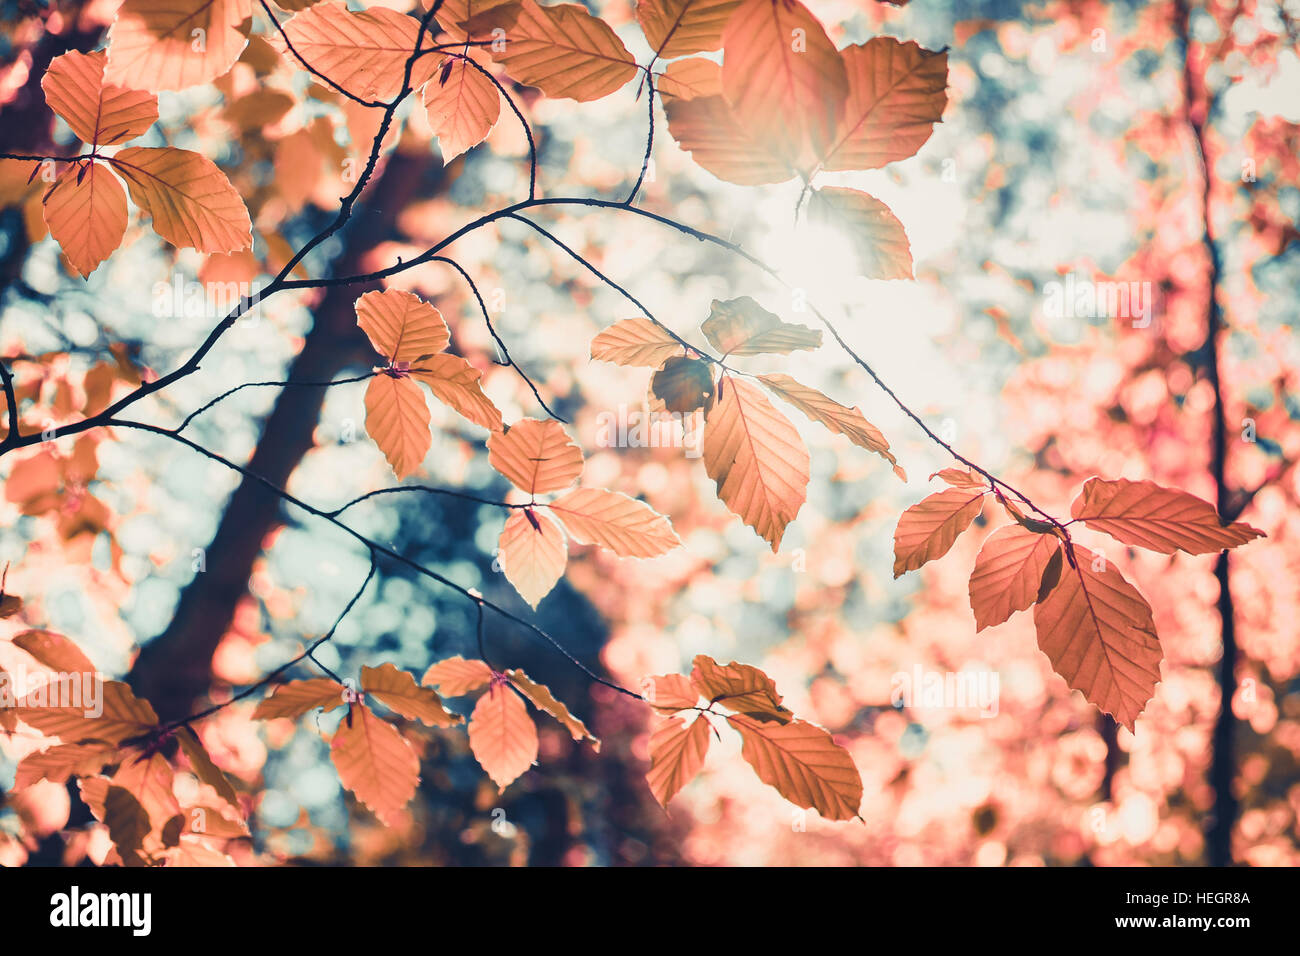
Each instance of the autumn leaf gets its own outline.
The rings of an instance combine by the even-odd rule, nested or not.
[[[64,635],[42,630],[29,630],[16,635],[11,642],[23,650],[44,666],[63,675],[79,674],[84,675],[95,675],[98,671],[77,645]]]
[[[810,457],[796,429],[755,386],[728,376],[717,404],[707,417],[703,445],[703,457],[707,474],[715,481],[719,498],[770,544],[774,554],[778,549],[785,527],[792,521],[805,501],[810,474]]]
[[[670,133],[682,150],[689,152],[698,165],[721,180],[743,186],[783,183],[797,175],[794,168],[785,160],[766,151],[753,132],[734,117],[724,97],[719,94],[689,98],[673,96],[664,102]]]
[[[343,786],[349,790],[383,822],[391,827],[396,823],[402,810],[414,796],[419,780],[419,760],[410,745],[392,725],[377,716],[363,704],[352,704],[346,718],[340,722],[331,743],[331,756]]]
[[[729,300],[713,300],[709,317],[701,324],[701,329],[710,343],[724,355],[742,356],[768,353],[788,354],[796,350],[810,350],[819,348],[822,343],[822,331],[784,322],[779,317],[765,309],[748,295]]]
[[[831,144],[849,90],[844,64],[821,24],[799,0],[744,0],[729,18],[723,32],[722,89],[737,121],[751,132],[766,151],[797,168],[809,168]]]
[[[114,85],[157,92],[163,90],[179,90],[211,81],[229,71],[247,44],[246,35],[238,28],[251,14],[251,0],[123,0],[109,34],[105,80]]]
[[[1109,480],[1089,478],[1071,508],[1072,517],[1124,543],[1166,554],[1181,550],[1193,555],[1211,553],[1239,546],[1265,534],[1243,522],[1222,523],[1212,504],[1188,493],[1162,487],[1151,481]]]
[[[420,467],[432,443],[429,411],[423,394],[408,375],[383,373],[371,378],[365,394],[366,431],[384,454],[399,481],[413,473]]]
[[[912,279],[913,267],[909,241],[901,223],[884,203],[860,191],[835,187],[826,187],[812,191],[808,206],[809,221],[835,229],[849,241],[853,250],[859,274],[870,279]]]
[[[75,135],[90,146],[115,145],[145,133],[158,118],[158,100],[155,94],[113,85],[103,80],[108,57],[104,51],[85,53],[72,50],[52,60],[40,84],[49,107],[66,122]]]
[[[517,20],[522,8],[520,0],[443,0],[439,6],[436,19],[450,38],[458,42],[471,38],[490,38],[494,29],[508,30]],[[427,11],[432,4],[432,0],[420,0]]]
[[[587,101],[598,99],[619,89],[632,79],[637,69],[635,61],[611,27],[578,4],[566,3],[542,6],[532,0],[523,0],[517,20],[507,29],[504,50],[491,50],[492,58],[502,64],[513,79],[523,84],[536,87],[548,96]]]
[[[802,808],[815,808],[824,817],[831,820],[848,820],[857,816],[863,793],[861,778],[848,751],[836,744],[828,732],[812,724],[798,720],[783,724],[760,721],[745,715],[729,715],[726,720],[742,735],[742,755],[763,782],[774,788],[789,801]]]
[[[666,517],[656,512],[647,504],[620,493],[597,488],[578,488],[551,503],[549,507],[572,537],[581,543],[599,545],[623,557],[649,558],[661,555],[682,544]]]
[[[251,221],[242,199],[221,170],[210,160],[198,153],[170,147],[162,148],[126,147],[111,157],[112,166],[126,179],[132,200],[145,213],[152,217],[154,230],[164,239],[178,247],[192,247],[204,253],[228,253],[251,247]]]
[[[932,481],[936,476],[953,488],[968,489],[972,490],[979,489],[988,490],[989,486],[988,480],[984,476],[972,471],[955,468],[945,468],[929,476]]]
[[[527,494],[537,494],[557,491],[577,481],[583,466],[581,451],[569,438],[560,424],[552,420],[523,419],[501,432],[496,432],[488,438],[489,464]]]
[[[567,548],[563,533],[553,519],[540,512],[516,509],[507,520],[499,540],[499,561],[502,571],[521,596],[535,609],[539,603],[553,588],[563,574],[567,561]]]
[[[135,796],[121,786],[112,785],[107,777],[96,776],[78,779],[80,797],[96,818],[107,826],[108,834],[124,865],[145,865],[141,855],[145,841],[149,836],[152,828],[148,814]]]
[[[709,97],[721,97],[721,67],[713,61],[697,57],[675,61],[667,66],[662,74],[657,75],[656,88],[662,97],[688,100]]]
[[[700,693],[688,677],[678,674],[669,674],[646,677],[642,683],[642,693],[649,705],[658,711],[673,712],[695,707],[700,699]]]
[[[700,714],[689,726],[681,717],[670,717],[655,730],[649,741],[650,768],[646,776],[647,782],[657,801],[665,808],[675,795],[700,772],[705,761],[710,741],[710,722]]]
[[[420,21],[381,5],[362,11],[350,11],[343,2],[326,2],[297,13],[282,24],[283,34],[276,30],[268,36],[268,41],[292,66],[301,67],[301,63],[288,46],[316,70],[356,97],[373,101],[392,100],[402,88],[406,62],[415,52]],[[412,88],[418,88],[432,76],[437,67],[434,57],[425,57],[412,69]]]
[[[422,683],[435,687],[446,697],[459,697],[490,682],[492,675],[490,668],[484,662],[476,660],[467,660],[457,655],[435,663],[427,670],[422,679]]]
[[[114,745],[103,743],[86,743],[82,744],[62,744],[28,754],[19,761],[16,768],[14,790],[22,790],[43,779],[62,784],[72,778],[96,774],[106,765],[120,759]]]
[[[52,681],[32,690],[12,708],[15,716],[48,736],[58,736],[65,744],[92,740],[115,744],[154,730],[159,720],[148,702],[135,697],[128,685],[115,681],[103,681],[97,689],[86,689],[80,675]],[[91,693],[99,695],[102,712],[97,716],[90,715]]]
[[[312,678],[314,679],[292,681],[277,687],[271,695],[260,702],[254,712],[253,719],[289,718],[295,719],[319,707],[330,710],[347,702],[349,690],[343,685],[329,678]]]
[[[45,198],[43,206],[44,221],[75,271],[83,278],[87,277],[120,246],[127,226],[126,193],[118,179],[101,164],[91,161],[68,165]]]
[[[215,763],[198,737],[189,727],[181,726],[174,731],[176,738],[190,765],[198,779],[212,787],[220,797],[238,810],[238,798],[228,777]]]
[[[968,527],[981,512],[984,492],[978,489],[951,488],[930,495],[904,511],[895,530],[893,576],[897,578],[907,571],[918,569],[926,563],[945,555],[962,531]]]
[[[1035,607],[1034,618],[1039,646],[1068,685],[1133,732],[1137,718],[1153,697],[1159,678],[1162,653],[1150,607],[1142,596],[1110,563],[1079,545],[1073,545],[1076,568],[1063,568],[1058,585]]]
[[[687,415],[701,408],[707,411],[713,407],[715,388],[711,365],[705,360],[681,356],[667,358],[651,378],[650,391],[657,404],[671,413]]]
[[[787,722],[794,716],[781,704],[782,697],[776,690],[774,682],[758,668],[736,662],[721,666],[706,655],[698,655],[694,660],[690,681],[701,697],[712,703],[717,703],[734,712],[746,714],[757,720]]]
[[[490,79],[464,59],[452,60],[445,73],[441,72],[423,88],[423,103],[430,128],[438,138],[445,164],[485,140],[500,116],[500,92]]]
[[[827,151],[821,167],[830,171],[874,169],[914,155],[931,135],[934,123],[939,123],[946,103],[947,53],[927,51],[913,42],[902,43],[891,37],[881,36],[839,51],[848,77],[848,98],[831,146]]]
[[[740,4],[740,0],[637,0],[636,15],[648,42],[657,58],[672,59],[694,53],[716,50],[722,45],[723,30],[731,16]]]
[[[423,359],[417,367],[410,370],[411,377],[427,386],[436,398],[468,420],[493,432],[502,431],[503,423],[501,412],[481,389],[482,372],[460,356],[442,353]]]
[[[149,753],[132,748],[123,753],[120,766],[110,779],[113,785],[124,789],[131,793],[145,810],[151,822],[151,832],[160,831],[167,821],[181,809],[174,793],[175,772],[166,758],[157,752]]]
[[[584,723],[570,712],[566,705],[557,699],[549,688],[532,680],[521,670],[512,669],[505,672],[510,681],[534,706],[552,716],[565,727],[575,741],[590,740],[595,751],[600,752],[600,740],[589,731]]]
[[[450,341],[450,333],[439,311],[412,293],[402,290],[369,291],[357,299],[355,305],[359,325],[366,334],[373,347],[392,365],[413,364],[443,351]]]
[[[601,332],[591,341],[590,352],[591,358],[623,366],[640,366],[658,368],[667,359],[682,351],[682,345],[657,324],[645,318],[638,317],[618,321]]]
[[[976,619],[977,631],[1006,621],[1014,612],[1027,609],[1036,602],[1048,568],[1055,560],[1056,574],[1060,573],[1060,540],[1053,535],[1035,533],[1016,525],[998,529],[986,539],[977,557],[968,587],[970,603]]]
[[[480,696],[471,715],[468,730],[470,748],[478,762],[502,791],[536,762],[539,744],[536,728],[522,699],[503,681],[493,680],[487,692]]]
[[[803,413],[811,420],[824,426],[833,433],[845,435],[852,443],[879,455],[889,462],[900,479],[906,481],[906,475],[891,452],[889,443],[880,430],[866,420],[860,409],[841,405],[815,389],[801,384],[789,376],[780,373],[758,376],[759,380],[779,397]]]
[[[409,719],[419,720],[430,726],[446,728],[463,722],[461,716],[446,711],[437,693],[432,688],[418,686],[411,674],[386,662],[377,667],[363,666],[361,672],[361,689],[395,712]]]

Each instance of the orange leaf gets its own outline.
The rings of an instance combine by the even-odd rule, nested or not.
[[[580,475],[583,464],[581,451],[569,438],[560,424],[552,420],[523,419],[501,432],[496,432],[488,438],[489,461],[492,467],[526,493],[535,494],[557,491],[573,483]]]
[[[514,25],[508,28],[503,52],[492,51],[493,59],[504,65],[512,78],[523,84],[536,87],[548,96],[587,101],[598,99],[623,87],[637,72],[636,62],[611,27],[578,4],[564,3],[544,7],[532,0],[524,0]]]
[[[909,279],[913,277],[913,266],[909,242],[904,227],[884,203],[860,191],[835,187],[813,190],[808,206],[808,214],[811,221],[836,229],[848,239],[854,252],[859,273],[868,279]]]
[[[1239,546],[1265,534],[1243,522],[1223,524],[1212,504],[1188,493],[1162,487],[1150,481],[1109,480],[1093,477],[1087,481],[1071,508],[1072,517],[1127,544],[1166,554],[1181,550],[1190,554],[1212,553]]]
[[[530,767],[537,759],[539,743],[535,725],[529,716],[523,700],[505,683],[494,680],[487,691],[479,698],[470,718],[468,730],[470,748],[478,762],[502,791]]]
[[[80,797],[98,820],[107,826],[109,837],[124,865],[145,865],[141,855],[144,843],[152,829],[148,815],[141,803],[127,790],[120,786],[111,785],[107,777],[95,776],[79,779],[78,784]]]
[[[508,30],[516,21],[521,11],[520,0],[443,0],[439,7],[436,19],[451,39],[460,42],[470,37],[491,39],[494,28]],[[432,0],[421,0],[424,9],[429,9]]]
[[[422,683],[436,687],[444,696],[455,697],[463,695],[490,682],[492,675],[490,668],[482,661],[464,659],[457,655],[443,660],[431,666],[424,675]]]
[[[535,609],[539,603],[553,588],[563,574],[567,561],[567,549],[563,533],[553,519],[539,512],[529,513],[517,508],[507,521],[499,539],[499,564],[506,577],[525,600]]]
[[[123,0],[109,35],[106,81],[120,86],[153,91],[182,89],[211,81],[229,71],[247,44],[246,35],[237,28],[251,16],[251,0]]]
[[[694,53],[715,50],[722,45],[723,30],[732,14],[740,4],[740,0],[637,0],[636,15],[648,42],[657,58],[672,59]]]
[[[452,62],[444,83],[441,73],[424,86],[423,103],[430,127],[438,138],[445,165],[486,138],[497,121],[500,113],[500,93],[490,79],[461,58]]]
[[[906,481],[906,475],[891,452],[889,443],[881,431],[865,419],[860,409],[841,405],[815,389],[803,385],[785,374],[758,375],[759,380],[780,398],[793,406],[813,421],[821,424],[833,433],[846,435],[852,443],[879,455],[891,463],[899,478]]]
[[[174,732],[181,749],[185,754],[195,775],[203,782],[212,787],[220,797],[238,810],[237,796],[229,779],[215,763],[195,733],[187,727],[181,726]]]
[[[402,290],[369,291],[356,300],[355,305],[359,325],[366,334],[372,345],[392,365],[415,362],[443,351],[450,341],[450,333],[439,311],[412,293]]]
[[[592,360],[606,361],[621,366],[640,366],[658,368],[668,358],[682,351],[682,345],[658,325],[646,318],[638,317],[618,321],[601,332],[591,341],[590,352]]]
[[[673,712],[695,707],[700,699],[700,693],[686,676],[678,674],[670,674],[646,677],[642,682],[642,693],[651,707],[661,711]]]
[[[931,480],[938,477],[951,487],[956,488],[973,490],[978,489],[988,490],[989,485],[987,480],[981,475],[972,471],[955,468],[945,468],[929,476]]]
[[[664,554],[682,544],[666,517],[656,512],[647,504],[623,494],[596,488],[579,488],[570,492],[549,505],[572,537],[584,544],[595,544],[608,549],[623,557],[649,558]]]
[[[651,792],[665,809],[674,796],[699,773],[705,761],[710,741],[710,723],[701,714],[689,725],[680,717],[670,717],[656,729],[649,741],[650,768],[646,776]]]
[[[21,790],[43,779],[56,783],[64,783],[72,777],[96,774],[107,764],[119,759],[115,745],[100,743],[56,745],[45,750],[31,753],[18,762],[15,774],[14,790]]]
[[[92,675],[97,673],[96,668],[75,643],[63,635],[48,631],[36,630],[29,630],[16,635],[12,642],[47,668],[65,674],[74,674]]]
[[[88,53],[69,51],[52,60],[41,82],[46,101],[52,110],[65,120],[76,136],[91,146],[114,145],[145,133],[158,117],[158,99],[152,93],[126,89],[106,83],[103,78],[108,56],[102,51]]]
[[[707,417],[702,451],[707,474],[716,482],[718,497],[777,552],[785,527],[797,514],[805,500],[810,474],[810,457],[793,425],[781,415],[758,389],[748,383],[727,376],[719,401]]]
[[[733,116],[730,108],[723,96],[711,95],[687,99],[673,96],[664,103],[670,133],[683,151],[690,152],[695,162],[714,176],[727,182],[746,186],[783,183],[797,175],[789,163],[768,152],[752,131]]]
[[[347,702],[348,689],[336,681],[326,678],[292,681],[277,687],[271,695],[260,702],[254,712],[253,719],[289,718],[294,719],[318,707],[331,710]]]
[[[697,57],[692,57],[670,63],[657,79],[656,88],[662,97],[676,98],[684,100],[721,96],[721,67],[713,61]]]
[[[212,161],[197,153],[172,147],[160,148],[126,147],[111,157],[112,166],[126,179],[132,200],[153,219],[153,228],[162,238],[178,247],[192,247],[207,253],[230,253],[251,247],[251,221],[241,198],[224,174]]]
[[[930,495],[904,511],[895,530],[894,539],[895,558],[893,572],[895,578],[910,570],[915,570],[947,553],[957,538],[981,512],[984,492],[978,489],[951,488]]]
[[[86,278],[120,245],[127,226],[126,194],[119,180],[97,161],[68,165],[45,198],[43,209],[44,221],[78,275]]]
[[[1063,568],[1060,582],[1035,608],[1034,618],[1039,647],[1050,658],[1054,670],[1091,702],[1133,732],[1136,720],[1150,700],[1160,679],[1161,650],[1150,607],[1138,591],[1109,563],[1076,544],[1073,549],[1078,568]]]
[[[411,376],[426,385],[438,400],[452,408],[466,419],[493,432],[500,432],[503,426],[501,412],[483,392],[480,383],[482,373],[465,359],[451,354],[437,354],[421,361],[420,366],[411,370]]]
[[[363,666],[361,673],[361,686],[364,691],[392,710],[406,718],[419,720],[430,726],[446,728],[461,723],[461,717],[446,710],[436,692],[430,688],[418,686],[409,672],[397,668],[391,663],[385,662],[378,667]]]
[[[969,583],[969,599],[976,619],[977,631],[1006,621],[1014,612],[1027,609],[1036,602],[1048,567],[1055,559],[1056,573],[1060,573],[1060,540],[1053,535],[1036,533],[1015,525],[998,529],[986,539],[978,555]]]
[[[932,134],[933,124],[940,122],[946,102],[947,52],[927,51],[913,42],[901,43],[894,38],[881,36],[840,51],[848,76],[848,99],[832,145],[827,151],[822,167],[827,170],[870,170],[914,155]]]
[[[111,778],[111,783],[130,792],[145,810],[151,822],[151,831],[160,831],[167,821],[181,810],[173,792],[175,773],[167,759],[157,752],[145,756],[142,752],[132,749],[123,753],[121,765]]]
[[[788,722],[794,716],[781,703],[782,699],[771,678],[755,667],[734,662],[724,666],[718,664],[706,655],[698,655],[695,659],[690,681],[699,694],[711,703],[719,703],[733,712],[746,714],[758,720]]]
[[[87,688],[83,679],[78,676],[55,681],[32,690],[14,706],[13,712],[15,716],[48,736],[58,736],[65,744],[92,740],[115,744],[151,731],[158,725],[158,719],[149,703],[135,697],[128,685],[115,681],[104,681],[96,688]],[[93,716],[94,711],[103,708],[99,716]]]
[[[812,724],[797,720],[784,724],[764,723],[742,714],[727,717],[730,724],[740,732],[743,740],[742,757],[752,766],[759,778],[797,806],[817,809],[822,816],[831,820],[847,820],[857,816],[863,793],[861,778],[848,751],[836,744],[828,732]]]
[[[415,52],[420,21],[394,10],[374,6],[364,11],[350,11],[343,2],[318,3],[283,22],[284,36],[277,30],[268,35],[268,42],[293,66],[301,68],[301,62],[285,42],[286,35],[294,51],[315,69],[355,96],[367,100],[390,100],[401,90],[406,62]],[[436,68],[435,57],[429,56],[417,61],[411,76],[412,87],[417,88],[430,78]],[[426,32],[425,41],[428,46],[430,34]]]
[[[419,760],[410,745],[391,724],[381,719],[361,703],[350,707],[348,716],[341,721],[331,743],[331,756],[343,786],[354,793],[381,821],[390,826],[395,823],[400,812],[414,796],[419,780]]]
[[[831,143],[848,93],[848,82],[844,64],[818,19],[798,0],[745,0],[728,20],[723,33],[722,91],[736,118],[771,154],[797,167],[809,168]]]
[[[726,301],[713,299],[709,316],[700,327],[710,343],[725,355],[788,354],[796,350],[813,350],[822,345],[822,332],[799,325],[787,323],[758,304],[752,297],[744,296]]]
[[[413,473],[419,468],[431,445],[430,416],[424,395],[409,377],[378,374],[371,379],[365,395],[366,419],[366,431],[385,455],[399,480]]]
[[[575,741],[590,740],[595,751],[600,752],[600,740],[589,731],[583,722],[572,714],[565,705],[555,697],[548,687],[533,681],[521,670],[507,670],[506,675],[517,689],[536,707],[552,716],[568,730]]]

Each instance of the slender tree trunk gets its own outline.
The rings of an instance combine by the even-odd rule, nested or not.
[[[235,606],[247,592],[250,575],[265,539],[281,519],[281,500],[255,480],[244,478],[230,499],[218,528],[205,553],[206,570],[196,574],[182,594],[169,627],[143,647],[128,678],[137,693],[149,699],[163,720],[184,716],[210,687],[212,654],[231,623]],[[394,153],[363,197],[344,233],[345,248],[333,266],[334,275],[364,272],[363,257],[378,243],[392,237],[396,215],[418,192],[430,164],[429,159]],[[353,304],[357,296],[378,283],[328,287],[314,311],[314,325],[288,374],[288,380],[327,381],[352,365],[369,364],[370,347],[357,327]],[[326,390],[322,388],[281,388],[248,468],[281,488],[312,446],[312,433],[318,422]]]

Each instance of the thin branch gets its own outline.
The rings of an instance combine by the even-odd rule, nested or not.
[[[655,126],[654,99],[656,91],[653,80],[653,76],[648,66],[645,70],[645,79],[647,91],[648,115],[648,131],[645,151],[639,175],[630,193],[624,201],[624,205],[631,206],[635,200],[644,182],[649,167],[653,147]]]
[[[351,378],[304,382],[290,381],[269,381],[245,383],[231,388],[222,393],[188,415],[172,432],[179,434],[196,418],[227,398],[244,389],[262,387],[329,387],[366,381],[378,373],[369,372]]]
[[[8,417],[8,425],[5,439],[0,444],[0,449],[9,448],[18,438],[19,416],[16,397],[11,373],[7,366],[0,360],[0,376],[3,380],[3,387]]]
[[[338,508],[324,514],[332,518],[339,516],[356,505],[373,498],[399,493],[416,492],[452,497],[480,504],[509,509],[523,509],[531,506],[527,504],[517,504],[502,502],[455,490],[423,485],[402,485],[396,487],[381,489],[363,494],[348,501]]]
[[[331,88],[353,101],[364,107],[371,108],[386,108],[388,104],[381,101],[368,100],[353,93],[311,65],[294,46],[283,26],[265,0],[260,0],[260,4],[267,17],[279,33],[288,50],[308,72],[325,83]]]

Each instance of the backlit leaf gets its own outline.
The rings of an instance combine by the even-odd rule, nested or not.
[[[702,451],[707,474],[716,482],[718,497],[777,551],[786,525],[794,519],[805,500],[810,474],[810,457],[795,428],[756,387],[732,377],[724,378],[720,398],[706,420]]]
[[[569,438],[560,424],[552,420],[523,419],[501,432],[496,432],[488,438],[489,461],[491,466],[526,493],[535,494],[557,491],[577,481],[583,466],[581,451]]]
[[[549,508],[560,520],[571,537],[584,544],[594,544],[608,549],[622,557],[650,558],[663,554],[682,544],[666,517],[656,512],[647,504],[623,494],[597,488],[578,488],[549,504]]]
[[[85,279],[120,245],[127,226],[126,193],[118,179],[104,166],[96,162],[71,164],[64,170],[47,196],[43,206],[44,221],[75,271]]]
[[[702,408],[708,411],[714,403],[715,386],[711,364],[705,360],[682,356],[674,356],[667,359],[651,378],[650,391],[656,402],[669,412],[685,415]]]
[[[128,685],[115,681],[104,681],[96,688],[87,687],[83,678],[78,674],[33,689],[12,708],[15,716],[48,736],[58,736],[65,744],[93,740],[116,744],[151,731],[158,725],[158,719],[149,703],[135,697]],[[100,708],[103,712],[93,717],[94,710]],[[99,708],[95,708],[96,700],[91,696],[98,697]]]
[[[247,44],[246,36],[237,27],[251,16],[251,0],[123,0],[109,34],[108,59],[105,81],[119,86],[153,91],[182,89],[211,81],[229,71]]]
[[[834,229],[841,233],[850,244],[855,256],[859,274],[870,279],[909,279],[913,277],[913,265],[909,241],[901,223],[884,203],[860,191],[835,187],[814,189],[808,204],[808,214],[811,221]]]
[[[726,719],[741,735],[743,740],[742,755],[763,782],[773,787],[785,798],[799,807],[817,809],[822,816],[831,820],[848,820],[857,816],[863,793],[861,778],[848,751],[836,744],[828,732],[810,723],[795,721],[782,724],[760,721],[746,715],[731,715]]]
[[[532,680],[521,670],[507,670],[506,675],[514,686],[536,707],[552,716],[568,730],[575,741],[588,740],[592,742],[594,751],[600,751],[600,741],[589,731],[584,723],[570,712],[566,705],[557,699],[549,688]]]
[[[419,468],[432,443],[429,412],[424,395],[410,377],[380,374],[371,378],[365,394],[366,420],[366,431],[385,455],[398,479],[405,478]]]
[[[277,687],[271,695],[260,702],[254,712],[253,719],[289,718],[295,719],[319,707],[330,710],[347,702],[348,689],[343,685],[329,678],[312,678],[312,679],[292,681]]]
[[[646,776],[647,782],[657,801],[665,808],[676,794],[699,773],[705,761],[710,741],[710,723],[703,716],[699,716],[688,726],[681,717],[670,717],[655,730],[649,741],[650,768]]]
[[[91,146],[116,145],[146,132],[158,118],[158,100],[154,94],[107,84],[103,78],[108,56],[104,51],[85,53],[72,50],[53,59],[41,82],[47,104],[67,123],[77,137]]]
[[[539,744],[536,728],[521,697],[505,682],[493,681],[488,690],[478,700],[470,718],[468,730],[470,748],[478,762],[502,791],[536,762]]]
[[[1063,567],[1058,585],[1035,606],[1034,618],[1039,646],[1050,659],[1054,670],[1093,704],[1133,732],[1137,718],[1154,695],[1159,678],[1162,653],[1150,607],[1138,591],[1109,563],[1081,546],[1073,546],[1078,568]]]
[[[399,669],[388,661],[377,667],[363,666],[361,672],[361,689],[385,706],[408,719],[419,720],[430,726],[449,727],[462,722],[460,716],[449,712],[443,706],[438,694],[432,688],[419,686],[410,673]]]
[[[718,63],[697,56],[675,61],[667,66],[656,82],[656,88],[663,97],[685,100],[721,96],[721,71]]]
[[[844,406],[813,388],[801,384],[789,376],[780,373],[758,376],[759,380],[779,397],[806,415],[809,419],[822,425],[835,434],[845,434],[853,444],[878,454],[893,465],[895,473],[905,481],[906,476],[890,449],[890,445],[880,430],[866,420],[859,408]]]
[[[637,317],[618,321],[601,332],[591,341],[591,358],[623,366],[640,366],[657,368],[668,358],[682,351],[682,346],[662,328],[647,318]]]
[[[331,742],[331,756],[343,786],[349,790],[382,821],[391,826],[414,795],[419,781],[419,760],[410,745],[392,725],[377,716],[362,704],[353,704],[347,718],[341,721]]]
[[[436,687],[442,695],[450,697],[459,697],[490,682],[492,673],[487,664],[478,660],[467,660],[457,655],[435,663],[425,673],[422,683]]]
[[[790,163],[767,151],[752,131],[733,115],[723,96],[703,96],[689,99],[673,97],[665,101],[665,109],[670,133],[682,149],[690,153],[697,164],[721,180],[745,186],[782,183],[792,179],[796,174]]]
[[[978,473],[968,470],[957,468],[945,468],[929,476],[931,480],[937,477],[953,488],[972,489],[988,489],[989,485],[988,480]]]
[[[881,36],[839,51],[848,76],[848,94],[845,109],[822,167],[828,170],[860,170],[873,169],[914,155],[930,136],[946,105],[947,53],[927,51],[913,42],[902,43],[891,37]]]
[[[97,673],[96,668],[75,643],[65,636],[51,631],[29,630],[15,636],[11,641],[46,667],[63,674],[73,674],[92,675]]]
[[[580,101],[595,100],[616,91],[636,75],[636,62],[611,27],[578,4],[566,3],[542,6],[532,0],[523,0],[520,12],[514,24],[507,29],[504,51],[492,51],[493,59],[502,64],[512,78],[523,84],[536,87],[548,96],[569,98]]]
[[[181,726],[174,733],[181,749],[186,756],[195,775],[203,782],[212,787],[222,799],[238,810],[237,795],[228,777],[215,763],[195,733],[187,727]]]
[[[667,712],[675,712],[696,706],[700,698],[700,693],[688,677],[678,674],[649,676],[643,680],[641,688],[642,694],[650,705],[657,710]]]
[[[977,557],[968,587],[970,603],[976,619],[977,630],[1004,622],[1016,611],[1025,610],[1035,603],[1047,569],[1053,558],[1060,550],[1060,540],[1053,535],[1035,533],[1017,525],[999,528],[986,539]]]
[[[175,148],[148,148],[126,147],[112,157],[112,166],[126,179],[132,200],[144,212],[152,217],[154,230],[163,238],[177,247],[192,247],[206,253],[230,253],[251,247],[251,220],[241,198],[224,174],[212,161],[197,153]]]
[[[105,765],[117,761],[120,757],[115,746],[103,743],[62,744],[28,754],[18,762],[15,772],[14,790],[21,790],[41,780],[48,780],[55,783],[64,783],[75,776],[84,776],[99,773]]]
[[[637,0],[636,15],[648,42],[657,57],[672,59],[694,53],[715,50],[721,47],[723,30],[732,14],[740,4],[740,0]]]
[[[426,385],[438,400],[452,408],[466,419],[493,432],[501,431],[503,425],[501,412],[483,392],[480,383],[482,372],[460,356],[441,353],[422,360],[411,372],[411,377]]]
[[[507,521],[499,539],[499,561],[502,571],[521,596],[534,608],[553,588],[563,574],[567,561],[567,548],[563,533],[553,519],[539,511],[526,512],[517,508]]]
[[[895,529],[893,574],[896,578],[946,554],[962,531],[968,527],[981,512],[984,492],[978,489],[950,488],[930,495],[904,511]]]
[[[721,666],[706,655],[698,655],[694,660],[690,681],[701,697],[734,712],[747,714],[759,720],[770,720],[783,723],[793,719],[792,713],[785,707],[772,679],[757,668],[736,662]]]
[[[1127,544],[1166,554],[1181,550],[1190,554],[1207,554],[1239,546],[1265,534],[1243,522],[1223,523],[1212,504],[1186,492],[1162,487],[1151,481],[1109,480],[1094,477],[1089,479],[1072,505],[1072,517]]]
[[[788,354],[796,350],[813,350],[822,345],[822,331],[784,322],[779,317],[765,309],[748,295],[730,300],[713,300],[709,317],[702,324],[701,329],[710,343],[725,355]]]
[[[500,113],[500,93],[491,80],[461,58],[451,63],[444,82],[441,73],[424,86],[423,103],[430,127],[438,138],[444,164],[482,142],[496,123]]]
[[[375,350],[392,364],[405,363],[410,364],[443,351],[450,341],[450,333],[440,312],[414,294],[403,290],[389,289],[368,292],[357,299],[355,305],[359,325],[366,334]]]

